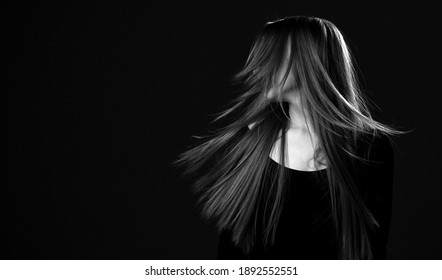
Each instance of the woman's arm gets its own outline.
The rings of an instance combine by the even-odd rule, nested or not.
[[[388,251],[388,242],[392,211],[393,175],[394,177],[394,152],[389,138],[384,135],[377,137],[374,141],[372,149],[369,157],[371,162],[360,175],[363,183],[365,185],[367,193],[365,198],[366,204],[369,209],[380,224],[380,228],[371,229],[367,227],[368,236],[370,240],[374,259],[386,259]]]

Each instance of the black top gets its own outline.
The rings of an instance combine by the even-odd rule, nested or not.
[[[308,171],[296,170],[284,167],[289,170],[289,178],[290,186],[288,196],[288,200],[284,205],[277,229],[274,246],[265,251],[261,241],[260,229],[257,240],[249,258],[238,248],[233,245],[230,232],[224,231],[220,233],[217,259],[287,259],[318,260],[338,259],[338,244],[335,236],[331,212],[330,198],[326,184],[326,170]],[[357,175],[357,181],[367,192],[365,196],[366,204],[380,224],[380,229],[373,231],[367,228],[374,259],[386,259],[390,223],[391,219],[394,155],[390,140],[385,136],[378,136],[374,141],[370,159],[371,163],[363,168]],[[270,164],[275,165],[280,164],[270,158]]]

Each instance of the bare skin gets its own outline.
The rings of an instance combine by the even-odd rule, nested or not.
[[[327,167],[326,165],[319,165],[317,169],[316,166],[315,168],[313,159],[314,149],[311,139],[308,133],[302,131],[302,129],[289,129],[286,134],[287,144],[287,155],[286,162],[288,159],[288,163],[284,164],[285,167],[292,169],[303,171],[314,171],[323,169]],[[280,152],[280,138],[275,143],[269,156],[272,159],[280,164],[279,160]]]
[[[286,134],[287,147],[286,162],[284,166],[290,169],[293,169],[301,171],[312,171],[321,170],[327,167],[326,165],[320,165],[316,168],[313,161],[314,147],[316,144],[316,139],[309,134],[308,132],[301,128],[289,128]],[[280,162],[280,148],[281,142],[279,137],[274,144],[269,156],[273,160],[278,163],[282,165]],[[249,124],[250,130],[254,126],[254,122],[253,124]]]

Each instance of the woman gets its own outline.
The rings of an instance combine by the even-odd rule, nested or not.
[[[236,76],[237,80],[244,83],[246,90],[232,102],[231,106],[214,120],[230,117],[227,125],[208,136],[198,138],[200,143],[182,154],[173,164],[187,167],[183,174],[198,176],[192,186],[199,199],[203,217],[214,221],[219,232],[218,259],[385,259],[387,252],[387,243],[391,212],[394,155],[389,136],[404,133],[377,122],[371,117],[367,102],[359,88],[350,52],[340,31],[329,21],[314,17],[294,16],[267,23],[254,42],[245,66]]]

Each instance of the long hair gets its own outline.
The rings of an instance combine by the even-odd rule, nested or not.
[[[275,86],[276,76],[286,56],[286,50],[290,45],[288,64],[282,83],[276,86],[283,84],[291,72],[294,76],[293,86],[301,90],[300,96],[304,117],[308,116],[311,125],[318,138],[313,159],[315,164],[327,162],[326,174],[330,196],[333,222],[339,242],[339,259],[373,259],[366,227],[379,227],[379,223],[365,205],[354,177],[354,161],[368,161],[368,154],[357,154],[358,143],[367,142],[378,134],[397,135],[402,132],[374,120],[371,115],[368,101],[359,87],[352,56],[342,34],[332,22],[315,17],[293,16],[265,24],[255,40],[243,69],[234,77],[234,81],[242,84],[244,91],[231,101],[228,108],[220,113],[212,122],[224,119],[230,120],[226,125],[204,136],[193,136],[200,141],[180,155],[172,164],[185,168],[183,176],[197,176],[192,185],[193,192],[199,195],[198,202],[203,218],[215,220],[218,231],[227,230],[232,233],[233,242],[248,255],[254,246],[259,222],[264,230],[262,240],[265,246],[274,244],[276,229],[284,202],[288,175],[284,166],[278,165],[277,172],[269,172],[269,155],[276,140],[280,138],[280,162],[286,162],[286,132],[289,128],[288,105],[279,93],[269,98],[268,93]],[[263,188],[265,176],[271,176],[270,186]],[[258,216],[258,210],[261,206],[266,210],[262,216]],[[250,129],[243,129],[251,123],[256,124]]]

